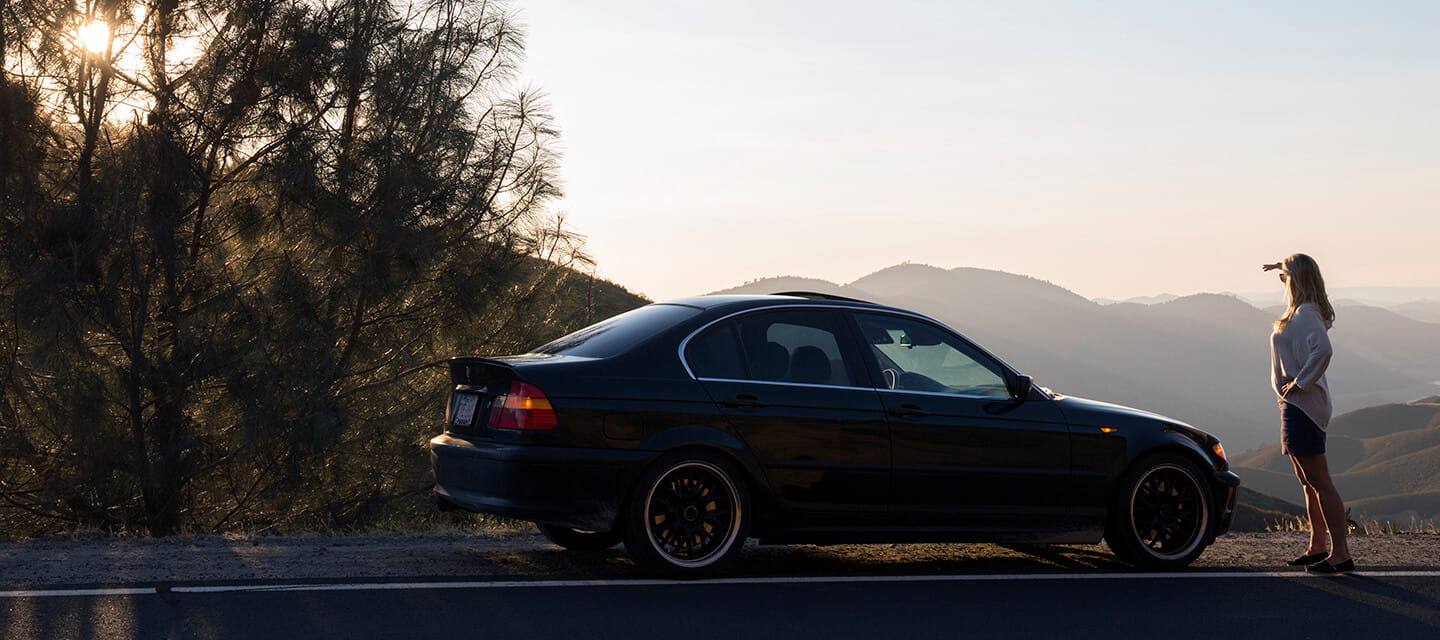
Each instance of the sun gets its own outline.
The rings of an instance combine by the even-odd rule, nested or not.
[[[78,43],[86,50],[95,54],[104,54],[108,49],[111,36],[109,27],[105,22],[97,20],[78,28],[76,34]]]

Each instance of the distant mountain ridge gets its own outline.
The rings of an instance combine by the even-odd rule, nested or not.
[[[1440,300],[1419,300],[1396,305],[1390,309],[1411,318],[1422,321],[1434,323],[1440,323]]]
[[[1432,323],[1440,323],[1440,287],[1343,287],[1330,289],[1328,293],[1335,306],[1358,306],[1383,308],[1414,320]],[[1261,309],[1284,305],[1284,293],[1278,289],[1274,291],[1265,293],[1242,293],[1220,292],[1220,294],[1235,297]],[[1103,305],[1129,303],[1153,305],[1168,302],[1182,296],[1166,293],[1156,295],[1131,297],[1123,300],[1099,298],[1093,300]]]
[[[715,293],[772,293],[782,291],[809,290],[891,304],[931,315],[973,338],[1041,384],[1066,393],[1117,402],[1165,414],[1218,434],[1236,452],[1278,440],[1278,409],[1269,385],[1268,336],[1275,316],[1231,295],[1205,294],[1186,296],[1155,304],[1122,303],[1102,305],[1049,282],[1024,275],[974,268],[945,269],[921,264],[891,266],[844,285],[812,278],[790,277],[759,280]],[[1337,412],[1435,394],[1440,377],[1440,325],[1416,321],[1379,308],[1345,308],[1331,334],[1337,350],[1329,376]]]
[[[1168,293],[1162,293],[1155,295],[1134,297],[1120,300],[1101,298],[1092,299],[1094,302],[1107,305],[1121,303],[1146,304],[1157,304],[1171,301],[1181,296]]]

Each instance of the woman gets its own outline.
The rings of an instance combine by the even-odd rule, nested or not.
[[[1279,270],[1279,276],[1286,286],[1287,310],[1275,323],[1271,339],[1272,385],[1280,399],[1282,453],[1290,456],[1295,472],[1305,491],[1306,509],[1311,525],[1310,543],[1305,554],[1288,562],[1292,566],[1306,565],[1309,572],[1328,574],[1346,573],[1355,570],[1346,541],[1346,518],[1343,504],[1330,475],[1325,454],[1325,433],[1332,411],[1325,374],[1333,351],[1326,332],[1333,324],[1335,313],[1328,299],[1318,265],[1310,256],[1296,253],[1279,263],[1262,265],[1264,271]],[[1326,532],[1329,536],[1330,550],[1326,551]]]

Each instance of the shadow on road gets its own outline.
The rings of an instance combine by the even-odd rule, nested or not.
[[[1037,573],[1057,571],[1123,571],[1132,569],[1117,560],[1101,545],[901,544],[843,545],[826,546],[800,545],[759,546],[751,544],[722,575],[728,577],[748,577],[828,575],[921,575],[943,573]],[[549,578],[626,578],[645,577],[619,546],[602,551],[569,551],[548,545],[526,550],[468,550],[463,557],[475,576],[545,576]]]
[[[1398,616],[1430,625],[1440,627],[1440,599],[1432,595],[1367,576],[1362,573],[1330,579],[1303,581],[1302,586],[1331,596],[1362,603],[1366,606]]]

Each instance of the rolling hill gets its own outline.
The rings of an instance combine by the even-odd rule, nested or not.
[[[1328,430],[1327,460],[1340,493],[1355,514],[1382,520],[1408,521],[1412,518],[1440,521],[1440,395],[1411,403],[1384,405],[1357,410],[1335,417]],[[1270,445],[1234,457],[1232,462],[1245,484],[1253,489],[1288,500],[1304,500],[1288,459],[1280,453],[1278,445]]]
[[[1288,520],[1305,516],[1305,507],[1261,493],[1242,485],[1231,530],[1235,532],[1245,532],[1264,531],[1268,528]]]

